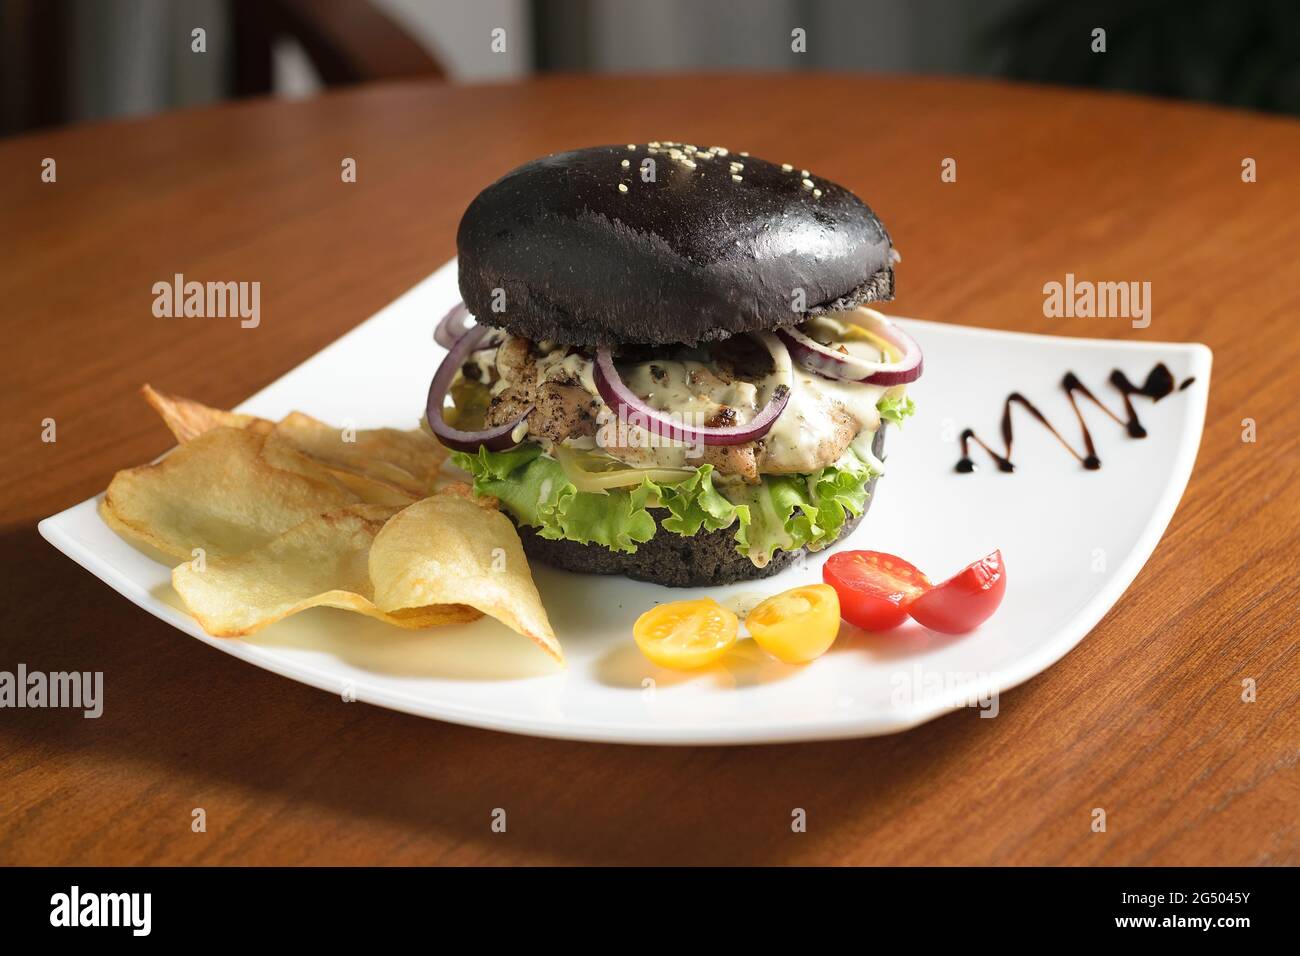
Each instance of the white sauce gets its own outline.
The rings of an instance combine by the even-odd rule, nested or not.
[[[825,449],[842,445],[845,415],[855,423],[855,448],[869,455],[872,437],[881,424],[876,406],[889,387],[827,379],[795,365],[791,377],[791,392],[785,409],[764,439],[763,472],[808,472],[828,463]],[[723,382],[705,362],[689,359],[657,359],[620,368],[626,384],[655,408],[687,416],[686,421],[704,423],[726,406],[734,409],[738,426],[751,421],[770,399],[782,376],[775,372],[755,382]],[[599,399],[594,379],[594,363],[579,353],[565,354],[565,350],[548,342],[540,345],[554,349],[536,359],[535,387],[553,379],[576,380],[585,391]],[[820,317],[809,322],[806,330],[821,341],[840,341],[851,354],[877,361],[882,358],[880,350],[868,341],[843,339],[847,326],[831,317]],[[681,448],[659,447],[624,456],[633,464],[646,465],[649,451],[657,464],[680,468]],[[494,367],[495,350],[475,354],[471,360],[486,370]],[[496,394],[511,384],[502,379],[492,385]],[[602,403],[598,421],[612,414]]]
[[[594,396],[598,395],[594,379],[594,363],[579,353],[565,355],[562,348],[548,353],[537,360],[537,385],[556,379],[563,381],[576,379],[579,385],[590,394]]]
[[[825,443],[834,442],[841,427],[833,414],[837,402],[857,424],[857,431],[876,431],[881,421],[876,406],[887,388],[880,386],[830,380],[795,366],[791,395],[785,410],[768,433],[765,443],[765,460],[772,471],[809,471],[825,461],[817,462],[817,451]]]

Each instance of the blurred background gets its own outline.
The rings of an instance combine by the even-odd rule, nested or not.
[[[1300,114],[1300,0],[979,0],[425,0],[0,0],[0,135],[77,122],[142,114],[248,96],[306,97],[332,86],[416,77],[459,83],[501,81],[549,72],[759,70],[850,70],[993,76],[1184,98],[1267,111]],[[1090,50],[1092,31],[1106,29],[1106,54]],[[806,52],[793,51],[795,29],[805,30]]]

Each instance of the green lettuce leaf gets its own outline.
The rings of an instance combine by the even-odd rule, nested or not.
[[[657,484],[646,479],[639,486],[600,493],[577,491],[559,462],[542,454],[540,446],[527,443],[505,452],[455,453],[452,461],[473,476],[475,493],[497,497],[518,522],[537,528],[541,537],[599,544],[615,551],[635,552],[637,545],[650,540],[658,530],[650,508],[665,508],[669,514],[661,519],[663,531],[687,536],[734,526],[738,550],[760,566],[767,564],[775,550],[819,549],[837,538],[847,518],[863,513],[867,496],[866,484],[880,473],[850,449],[832,465],[808,475],[765,476],[759,485],[714,486],[712,465],[703,465],[681,483]]]
[[[737,533],[739,549],[760,566],[768,562],[775,551],[806,547],[817,550],[836,540],[849,517],[863,514],[868,493],[865,486],[879,473],[849,449],[835,464],[808,475],[766,476],[759,485],[728,488],[727,493],[732,502],[748,513]]]
[[[905,395],[887,395],[878,402],[877,407],[882,421],[901,427],[904,419],[914,413],[915,409],[914,403],[911,398]]]
[[[663,520],[664,529],[686,536],[694,535],[702,529],[712,531],[731,526],[740,516],[736,506],[714,487],[712,479],[713,465],[703,465],[698,468],[693,476],[681,482],[658,486],[659,503],[672,514]]]
[[[659,489],[648,481],[630,490],[617,490],[604,494],[579,492],[570,481],[559,462],[543,455],[540,446],[527,443],[505,452],[491,452],[481,448],[477,454],[455,453],[452,461],[473,476],[475,494],[496,496],[517,521],[534,527],[542,537],[600,544],[613,550],[635,552],[637,544],[651,540],[657,527],[646,506]]]
[[[484,480],[503,480],[544,453],[542,447],[533,443],[523,443],[511,449],[499,452],[493,452],[482,446],[474,456],[461,452],[454,453],[453,458],[459,467]]]

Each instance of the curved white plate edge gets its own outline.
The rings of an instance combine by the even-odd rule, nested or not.
[[[391,301],[377,312],[361,322],[284,372],[273,381],[234,406],[233,411],[245,411],[246,407],[274,388],[285,378],[324,355],[345,346],[353,338],[358,336],[373,322],[386,312],[398,306],[401,302],[414,295],[426,284],[430,284],[445,271],[455,265],[458,260],[454,258]],[[435,355],[448,351],[433,340],[431,328],[429,335],[429,342],[435,350]]]
[[[1202,353],[1202,358],[1209,359],[1213,353],[1204,343],[1087,337],[1016,331],[976,326],[970,326],[916,318],[890,315],[889,318],[911,325],[941,329],[946,334],[957,334],[973,336],[995,335],[1009,339],[1033,343],[1045,340],[1090,348],[1113,348],[1117,346],[1127,350],[1144,351],[1157,351],[1171,349]]]
[[[41,536],[57,549],[144,611],[203,643],[235,658],[249,662],[265,670],[323,691],[338,694],[343,690],[336,674],[303,662],[287,663],[260,645],[237,639],[212,637],[202,630],[191,616],[167,604],[157,603],[150,592],[119,576],[111,565],[72,541],[55,522],[61,513],[40,521],[37,528]],[[355,697],[359,701],[427,718],[434,718],[464,725],[489,729],[510,729],[491,725],[490,721],[498,716],[493,712],[482,712],[453,705],[444,705],[444,709],[429,709],[420,698],[409,698],[401,693],[368,695],[359,686]]]
[[[1205,344],[1076,338],[958,326],[925,320],[903,319],[909,324],[938,326],[975,335],[992,334],[1026,340],[1053,339],[1084,346],[1137,348],[1144,351],[1176,349],[1190,352],[1194,374],[1205,386],[1197,391],[1195,414],[1188,416],[1180,457],[1173,467],[1176,479],[1139,537],[1134,549],[1098,595],[1079,613],[1076,625],[1010,670],[1001,671],[982,683],[971,681],[953,688],[942,698],[924,698],[914,707],[900,711],[897,720],[863,720],[850,717],[809,724],[760,724],[646,728],[640,725],[582,723],[531,720],[523,725],[513,716],[456,705],[429,706],[427,701],[397,692],[357,693],[358,700],[398,711],[468,726],[543,738],[640,745],[677,745],[696,746],[769,744],[875,736],[905,731],[961,707],[948,701],[961,699],[973,691],[1002,693],[1038,675],[1078,645],[1122,596],[1153,553],[1177,509],[1198,456],[1207,407],[1212,352]],[[252,643],[208,636],[189,615],[163,604],[163,620],[208,645],[277,674],[334,694],[341,691],[336,677],[307,663],[286,664]],[[90,554],[85,554],[52,523],[70,508],[39,522],[38,531],[47,541],[142,609],[155,614],[150,593],[118,585],[112,567]],[[304,364],[359,332],[364,322],[300,364]]]

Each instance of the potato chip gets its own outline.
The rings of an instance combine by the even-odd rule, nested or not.
[[[339,484],[326,471],[290,449],[278,448],[270,455],[263,454],[267,436],[251,430],[219,426],[203,432],[156,463],[118,472],[110,484],[99,510],[105,521],[122,535],[147,544],[173,557],[191,559],[194,548],[202,548],[208,557],[237,554],[261,544],[315,515],[358,502],[359,497]]]
[[[305,455],[279,432],[273,430],[266,438],[263,454],[269,460],[289,470],[298,470],[304,466],[319,474],[328,475],[334,482],[347,489],[361,502],[396,507],[403,507],[414,502],[419,496],[411,494],[388,482],[365,475],[332,469]]]
[[[251,415],[222,410],[143,386],[142,393],[180,443],[184,444],[215,427],[243,428],[274,435],[265,448],[268,456],[278,456],[281,448],[288,447],[327,470],[363,502],[391,505],[408,505],[432,493],[448,452],[430,433],[422,429],[405,430],[389,428],[359,430],[339,428],[295,411],[277,423]]]
[[[492,511],[498,510],[500,502],[497,497],[489,495],[476,495],[471,484],[461,481],[454,481],[444,485],[438,490],[438,494],[462,498],[485,510]]]
[[[472,608],[449,603],[385,613],[375,606],[367,561],[375,537],[396,509],[361,503],[310,518],[266,543],[242,554],[183,564],[172,570],[173,585],[193,616],[210,635],[225,637],[249,635],[287,616],[315,606],[330,606],[365,614],[406,629],[472,621],[482,615]]]
[[[369,501],[375,493],[404,496],[404,503],[410,503],[431,494],[448,453],[433,436],[419,429],[405,430],[386,428],[363,430],[341,429],[295,411],[274,425],[274,433],[311,459],[326,468]]]
[[[535,585],[515,527],[506,516],[453,493],[427,498],[396,513],[378,534],[370,551],[369,570],[375,589],[375,605],[386,611],[446,604],[467,604],[497,619],[538,644],[558,661],[563,661],[563,653],[551,627]]]
[[[341,430],[297,411],[279,422],[222,410],[144,386],[143,394],[182,445],[159,462],[117,473],[99,509],[107,523],[125,537],[186,561],[172,571],[173,585],[194,617],[213,636],[245,636],[298,611],[319,605],[347,609],[408,629],[472,621],[488,613],[537,643],[557,660],[564,659],[533,582],[515,527],[498,510],[495,498],[475,498],[469,485],[454,482],[429,499],[448,452],[424,429]]]
[[[156,390],[146,383],[141,390],[143,397],[158,413],[179,443],[184,444],[215,427],[251,428],[265,432],[271,429],[275,423],[251,415],[223,410]]]

